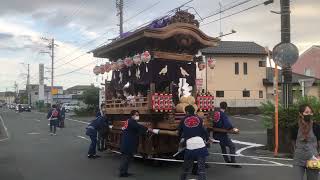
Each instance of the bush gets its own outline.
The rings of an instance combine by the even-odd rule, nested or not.
[[[294,104],[287,109],[286,109],[281,105],[279,103],[279,108],[278,112],[279,116],[279,128],[290,128],[298,123],[298,107],[303,104],[308,104],[313,108],[314,112],[314,119],[316,122],[320,122],[320,100],[315,97],[311,96],[309,97],[300,97],[297,101],[293,103]],[[262,103],[262,105],[260,109],[263,115],[263,121],[265,128],[270,129],[274,128],[274,120],[275,112],[274,114],[275,107],[273,103],[269,101],[265,103]]]
[[[91,107],[82,108],[84,107],[77,109],[74,110],[75,115],[78,116],[83,116],[81,117],[86,116],[95,116],[95,109]]]

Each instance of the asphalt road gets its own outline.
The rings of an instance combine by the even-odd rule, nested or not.
[[[119,179],[117,176],[120,159],[118,154],[103,152],[101,158],[93,160],[87,159],[86,155],[89,142],[85,139],[84,130],[87,124],[81,123],[81,119],[66,120],[66,128],[58,131],[56,136],[49,136],[48,128],[48,124],[44,114],[33,112],[16,113],[12,111],[0,109],[0,126],[4,124],[7,129],[9,137],[8,140],[4,127],[0,128],[0,180],[86,180],[90,179],[95,180],[114,180]],[[264,159],[253,157],[238,157],[239,163],[244,163],[243,168],[237,169],[218,164],[223,162],[222,156],[215,153],[220,153],[219,145],[214,145],[210,150],[211,154],[207,161],[211,163],[209,170],[207,168],[207,179],[212,180],[232,180],[236,179],[245,180],[289,180],[293,179],[292,173],[293,169],[288,165],[293,162],[277,159]],[[251,156],[256,156],[255,151],[257,145],[266,143],[266,136],[259,116],[237,116],[232,118],[233,123],[241,129],[241,134],[232,138],[238,141],[237,147],[241,154]],[[165,162],[160,166],[154,166],[149,162],[146,162],[136,159],[129,170],[136,175],[126,179],[149,180],[177,180],[181,169],[181,163]]]

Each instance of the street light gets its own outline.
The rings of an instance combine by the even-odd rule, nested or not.
[[[233,29],[232,29],[230,33],[225,34],[221,34],[219,37],[223,37],[229,35],[236,33],[237,33],[237,31]]]

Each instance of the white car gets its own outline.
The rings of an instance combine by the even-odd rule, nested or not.
[[[75,109],[79,109],[80,108],[77,104],[65,103],[67,104],[63,104],[64,109],[65,107],[66,112],[74,111]]]

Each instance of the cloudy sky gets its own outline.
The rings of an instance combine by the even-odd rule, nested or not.
[[[13,90],[14,81],[18,83],[20,89],[25,88],[26,78],[26,64],[30,64],[31,83],[38,83],[38,63],[45,63],[45,76],[49,78],[51,62],[49,54],[39,52],[48,52],[48,43],[40,37],[55,38],[56,45],[55,50],[55,84],[64,86],[66,88],[79,84],[99,83],[103,79],[93,75],[92,68],[106,60],[94,58],[86,52],[101,44],[106,43],[108,39],[116,37],[118,33],[118,18],[116,14],[115,0],[0,0],[0,91]],[[238,32],[221,40],[253,41],[263,46],[267,46],[272,49],[280,40],[280,16],[269,12],[272,10],[279,11],[279,0],[275,0],[274,4],[267,6],[260,6],[229,18],[222,20],[221,32],[228,33],[233,29]],[[315,44],[320,45],[319,27],[320,5],[320,0],[292,0],[292,42],[298,46],[300,53]],[[144,23],[163,15],[172,9],[186,2],[186,0],[124,0],[124,6],[125,32]],[[187,5],[194,7],[201,17],[205,17],[219,10],[219,0],[195,0]],[[212,36],[218,36],[220,31],[220,22],[214,22],[200,27],[204,32]],[[222,13],[222,17],[263,2],[265,0],[253,0],[231,10]],[[247,0],[221,0],[222,7],[228,7]],[[201,24],[205,24],[219,18],[219,14],[205,20]],[[45,80],[45,84],[50,84],[50,80]],[[82,68],[72,73],[67,73]],[[191,8],[189,12],[195,12]]]

